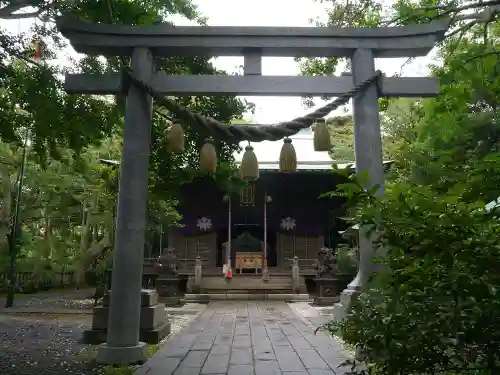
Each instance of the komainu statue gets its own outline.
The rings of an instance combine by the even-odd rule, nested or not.
[[[317,274],[317,276],[322,277],[326,277],[330,276],[331,277],[339,273],[339,270],[336,262],[336,258],[333,249],[324,247],[318,251],[317,255],[317,259],[315,263],[315,267]]]
[[[177,250],[169,246],[162,255],[158,257],[155,264],[155,268],[157,271],[159,276],[175,276],[178,274],[177,259]]]

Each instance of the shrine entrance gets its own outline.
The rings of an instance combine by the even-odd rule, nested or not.
[[[263,245],[263,239],[264,235],[262,226],[258,225],[248,225],[243,224],[239,225],[234,225],[232,230],[231,253],[229,254],[232,260],[232,268],[237,270],[236,261],[238,253],[254,253],[262,255]],[[226,263],[227,257],[228,242],[227,235],[227,228],[222,228],[217,234],[217,249],[221,249],[217,255],[217,267],[222,267]],[[267,245],[268,267],[272,268],[277,266],[276,249],[276,233],[272,231],[267,236]],[[253,274],[254,272],[249,265],[243,269],[243,274]],[[262,271],[262,264],[260,264],[258,272],[260,275]]]
[[[439,81],[432,77],[386,77],[375,69],[375,58],[408,57],[424,56],[442,39],[449,25],[448,21],[402,27],[356,29],[301,27],[203,27],[159,25],[139,27],[120,25],[95,24],[69,18],[59,18],[57,26],[77,52],[96,55],[132,57],[130,66],[124,66],[122,73],[107,73],[103,75],[73,74],[66,75],[65,90],[69,93],[127,95],[123,150],[121,164],[111,294],[107,343],[99,348],[97,359],[103,363],[135,363],[146,359],[146,348],[139,340],[142,271],[148,188],[149,155],[151,136],[152,102],[166,109],[183,124],[229,142],[258,142],[284,140],[290,150],[289,137],[317,122],[314,145],[325,152],[330,149],[315,138],[327,129],[323,120],[329,113],[353,99],[356,171],[368,174],[370,180],[366,187],[378,186],[378,195],[383,193],[384,177],[378,97],[429,97],[439,94]],[[327,96],[338,97],[334,101],[304,116],[275,125],[229,125],[194,113],[167,97],[176,94],[190,95]],[[267,77],[262,75],[262,58],[267,56],[314,57],[347,57],[351,59],[352,76],[298,77],[277,76]],[[154,67],[155,58],[178,56],[244,56],[244,76],[170,76]],[[341,298],[344,302],[357,294],[370,275],[373,246],[364,229],[360,228],[360,262],[358,274]],[[214,148],[209,140],[201,153],[213,157],[200,163],[204,170],[213,171]],[[258,177],[258,169],[241,163],[243,177]],[[246,146],[247,161],[256,161],[252,146]],[[202,278],[201,260],[197,258],[195,278]],[[266,272],[267,252],[263,249],[264,277],[269,276]],[[293,163],[283,163],[290,173],[294,171]],[[300,274],[296,266],[291,273],[295,280]]]

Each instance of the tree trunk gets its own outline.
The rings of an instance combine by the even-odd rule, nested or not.
[[[82,260],[86,251],[88,244],[88,239],[90,224],[91,212],[85,200],[82,205],[82,220],[81,224],[80,247],[80,259],[77,264],[75,274],[75,281],[77,289],[79,289],[83,283],[85,270],[83,267],[83,263]]]
[[[37,257],[34,262],[34,266],[32,272],[32,281],[36,283],[40,283],[40,278],[45,265],[49,265],[53,250],[52,235],[51,219],[48,212],[48,205],[45,205],[43,210],[44,230],[43,236],[44,238],[44,242],[40,252],[36,254]]]
[[[12,197],[12,190],[11,179],[10,174],[8,168],[4,165],[0,165],[0,200],[0,251],[8,249],[8,234],[10,233],[11,221]]]
[[[107,232],[102,239],[98,242],[94,242],[90,247],[85,253],[81,254],[79,261],[78,261],[76,274],[77,280],[77,286],[81,286],[83,284],[85,272],[90,264],[105,250],[110,247],[110,237]],[[78,280],[80,282],[78,285]]]

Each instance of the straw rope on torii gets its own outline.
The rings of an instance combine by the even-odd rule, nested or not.
[[[162,96],[157,93],[146,83],[137,78],[129,66],[123,69],[125,76],[129,77],[133,84],[144,90],[155,99],[157,103],[173,113],[181,120],[185,120],[187,123],[200,125],[219,136],[233,142],[237,142],[246,140],[251,142],[272,141],[279,140],[294,135],[299,131],[311,126],[315,121],[323,118],[330,113],[341,106],[347,104],[351,98],[362,91],[377,80],[383,74],[377,70],[374,75],[347,92],[339,96],[331,102],[303,116],[275,125],[263,125],[259,126],[240,124],[233,125],[222,123],[215,119],[209,117],[205,117],[197,113],[193,112],[172,100]]]
[[[132,69],[128,66],[123,67],[124,88],[127,92],[129,83],[135,85],[146,92],[155,99],[156,103],[173,113],[176,118],[192,126],[202,127],[215,136],[230,142],[238,142],[246,140],[250,142],[275,141],[294,135],[303,129],[310,127],[316,122],[314,137],[314,147],[316,151],[331,151],[330,135],[323,118],[341,106],[347,104],[349,100],[357,94],[362,92],[372,84],[377,84],[378,79],[382,76],[382,71],[376,71],[375,74],[327,104],[303,116],[275,125],[263,125],[259,126],[239,124],[233,125],[222,123],[213,118],[203,116],[198,113],[194,112],[172,100],[159,94],[149,85],[136,77]],[[297,165],[296,154],[290,139],[286,139],[280,157],[280,171],[285,172],[295,172]],[[217,160],[212,138],[207,138],[206,142],[201,151],[200,168],[207,172],[215,172]],[[180,152],[184,150],[184,133],[181,125],[175,121],[171,126],[167,139],[167,149],[172,152]],[[258,177],[257,159],[253,153],[253,148],[249,144],[245,150],[241,167],[242,177],[250,179]]]

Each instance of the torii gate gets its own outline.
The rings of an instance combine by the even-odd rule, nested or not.
[[[146,225],[147,191],[152,109],[152,92],[166,95],[183,94],[192,95],[337,96],[342,95],[375,75],[374,58],[409,57],[424,56],[442,39],[449,25],[447,20],[427,24],[388,28],[247,27],[210,27],[157,25],[141,27],[90,23],[62,17],[58,21],[58,27],[77,52],[105,56],[131,56],[131,69],[135,78],[149,86],[149,92],[136,83],[126,87],[120,74],[91,75],[81,74],[66,76],[65,90],[69,93],[104,94],[116,94],[128,88],[123,149],[120,178],[110,313],[107,342],[99,348],[97,360],[103,363],[131,363],[143,361],[147,358],[145,345],[139,342],[140,302],[144,237]],[[367,171],[372,183],[380,185],[379,194],[383,192],[383,167],[378,97],[431,97],[439,94],[439,81],[432,77],[404,78],[383,77],[354,97],[355,160],[357,172]],[[352,76],[331,77],[262,76],[262,56],[321,57],[351,57]],[[182,56],[238,56],[244,55],[244,76],[168,76],[163,72],[155,72],[153,57]],[[361,234],[359,247],[361,256],[359,270],[355,279],[343,293],[343,301],[358,293],[370,274],[373,249],[371,241]]]

